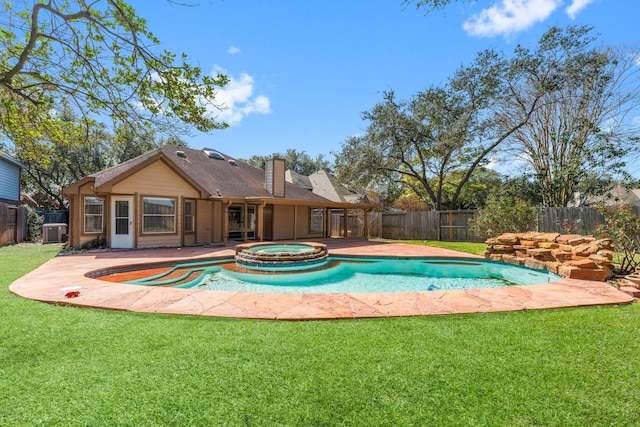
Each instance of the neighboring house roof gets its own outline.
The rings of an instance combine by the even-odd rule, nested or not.
[[[198,150],[170,145],[166,145],[135,158],[94,174],[68,187],[84,184],[88,180],[95,181],[96,192],[108,192],[112,185],[142,169],[147,165],[159,160],[165,161],[178,173],[200,191],[203,197],[246,198],[270,198],[274,197],[265,189],[265,172],[248,164],[244,163],[216,150],[209,149]],[[285,182],[285,199],[326,202],[327,200],[304,189],[295,185]],[[220,158],[212,158],[206,154],[204,150],[208,150],[221,154]]]
[[[290,170],[285,170],[285,180],[290,183],[294,184],[309,191],[313,191],[313,187],[309,178],[309,177],[300,174],[294,171]]]
[[[617,206],[621,205],[640,206],[640,189],[629,189],[619,186],[615,186],[607,195],[595,197],[589,200],[588,199],[589,205],[595,205],[602,203],[607,206]]]
[[[0,159],[4,160],[9,163],[23,170],[24,166],[25,165],[23,165],[15,159],[10,156],[6,153],[1,150],[0,151]]]
[[[368,197],[362,192],[337,182],[334,176],[323,170],[311,174],[308,178],[311,184],[313,193],[321,196],[335,202],[356,203],[369,203]]]

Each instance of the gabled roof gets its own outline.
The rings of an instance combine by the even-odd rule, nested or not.
[[[352,188],[337,182],[334,176],[323,170],[321,170],[312,174],[308,177],[313,189],[313,193],[317,194],[323,197],[336,202],[357,203],[369,203],[368,197],[363,192],[359,192]]]
[[[309,177],[303,175],[292,170],[289,169],[285,171],[285,180],[302,188],[312,191],[313,187],[309,178]]]
[[[108,192],[111,186],[142,169],[146,166],[156,161],[162,161],[202,192],[204,197],[243,198],[269,198],[273,197],[264,187],[265,172],[259,169],[212,149],[199,150],[171,145],[166,145],[135,158],[94,174],[70,186],[76,185],[94,179],[96,192]],[[329,201],[304,189],[289,183],[285,182],[285,199],[307,201],[325,202]],[[204,150],[209,150],[220,154],[219,158],[213,158],[206,154]]]

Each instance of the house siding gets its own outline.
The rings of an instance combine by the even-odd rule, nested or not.
[[[70,211],[70,221],[79,224],[78,232],[70,236],[70,240],[74,246],[81,246],[90,241],[99,238],[107,236],[109,212],[109,199],[95,194],[93,183],[88,183],[79,187],[78,194],[73,203],[74,209]],[[84,228],[84,197],[98,197],[102,198],[104,202],[103,209],[103,228],[101,233],[85,233]]]
[[[136,246],[140,248],[147,248],[169,246],[181,246],[183,242],[183,207],[185,198],[196,199],[201,194],[162,161],[156,161],[140,171],[113,185],[111,193],[115,195],[134,195],[134,217]],[[173,198],[176,202],[176,224],[175,233],[145,234],[142,229],[142,201],[144,197],[160,197]]]
[[[19,204],[20,196],[20,168],[17,166],[0,157],[0,200],[3,200],[9,203]]]
[[[118,194],[140,194],[162,196],[160,195],[175,196],[182,196],[186,198],[199,198],[200,194],[190,185],[186,182],[162,161],[156,161],[142,170],[113,185],[111,193]]]
[[[298,239],[303,238],[323,238],[323,232],[317,233],[309,233],[310,212],[310,208],[306,206],[298,206],[297,209],[297,221],[296,236]]]
[[[212,216],[213,202],[206,200],[198,200],[196,203],[196,244],[204,244],[213,242],[213,221]]]
[[[223,203],[216,200],[213,204],[212,218],[213,242],[222,242],[224,238],[223,229],[224,226],[223,219],[226,223],[226,219],[224,216],[224,210]]]
[[[294,207],[290,205],[274,205],[273,214],[273,240],[280,240],[293,239],[294,237],[293,227],[294,221]]]

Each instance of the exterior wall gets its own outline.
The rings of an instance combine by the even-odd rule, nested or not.
[[[226,221],[226,218],[224,218],[224,211],[223,204],[218,201],[214,201],[213,204],[212,216],[211,220],[213,233],[213,238],[212,242],[223,242],[223,220]]]
[[[142,170],[130,176],[114,185],[111,191],[114,194],[134,194],[160,196],[182,196],[186,198],[199,198],[200,194],[162,161],[157,161]]]
[[[107,237],[108,227],[108,223],[110,211],[109,200],[106,198],[98,196],[93,192],[93,183],[87,183],[79,188],[78,194],[73,203],[73,209],[70,211],[70,226],[73,230],[70,237],[73,241],[72,246],[79,247],[88,242],[97,238]],[[98,197],[103,198],[104,202],[103,209],[103,228],[101,233],[85,233],[84,228],[84,197]],[[71,223],[77,226],[73,227]]]
[[[310,208],[307,206],[297,206],[297,220],[296,237],[297,239],[312,238],[322,238],[324,233],[313,233],[313,234],[309,232],[310,220]]]
[[[0,157],[0,200],[1,200],[7,203],[12,203],[19,204],[20,196],[20,168]]]
[[[69,223],[68,232],[68,245],[71,247],[78,247],[78,233],[77,224],[79,224],[78,219],[78,205],[77,198],[74,194],[74,196],[69,197],[69,214],[68,219]]]
[[[294,237],[293,227],[294,221],[294,207],[290,205],[274,205],[273,220],[273,240],[280,240],[293,239]]]
[[[213,202],[206,200],[196,200],[196,242],[194,243],[200,244],[213,243],[213,225],[212,216]]]
[[[196,243],[196,237],[195,233],[188,233],[190,234],[185,234],[184,238],[184,242],[183,245],[186,246],[194,246]]]
[[[114,185],[110,193],[116,195],[134,195],[135,241],[135,247],[144,248],[170,246],[182,246],[183,206],[184,198],[196,199],[200,196],[199,192],[186,182],[163,162],[157,161]],[[176,233],[142,234],[142,197],[161,197],[174,198],[176,202]],[[106,221],[110,224],[110,215]]]
[[[273,220],[273,240],[301,239],[316,238],[322,238],[324,233],[309,233],[309,218],[310,212],[308,206],[298,206],[297,208],[291,205],[274,205]],[[294,214],[295,208],[298,211]],[[294,223],[295,225],[295,236],[294,233]]]

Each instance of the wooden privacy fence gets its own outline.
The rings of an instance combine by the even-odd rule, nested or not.
[[[20,242],[25,240],[27,232],[27,225],[28,209],[24,206],[18,206],[5,204],[0,202],[0,246],[3,246],[9,243]]]
[[[392,239],[432,240],[453,241],[483,241],[471,233],[468,227],[468,221],[477,214],[477,210],[466,210],[462,211],[427,211],[400,213],[384,213],[371,216],[371,236]],[[381,235],[372,235],[375,230],[381,230]],[[375,221],[381,222],[381,226],[376,226]]]
[[[478,215],[479,210],[460,210],[456,211],[425,211],[400,213],[374,212],[369,215],[369,237],[379,237],[389,239],[456,241],[480,242],[485,240],[474,235],[469,229],[469,220]],[[586,208],[539,208],[537,212],[537,219],[538,229],[533,231],[546,232],[589,234],[597,234],[596,225],[605,221],[602,216],[595,208],[584,207]],[[635,206],[631,208],[636,215],[640,216],[640,206]]]

